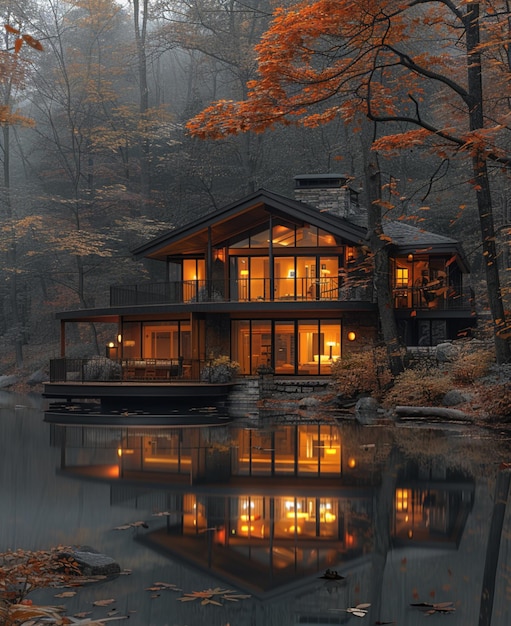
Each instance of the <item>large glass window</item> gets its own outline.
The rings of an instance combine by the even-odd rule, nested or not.
[[[187,321],[163,321],[159,322],[125,322],[122,327],[122,359],[176,359],[180,357],[191,358],[192,354],[191,341],[191,324]]]
[[[268,365],[274,368],[276,374],[330,375],[332,363],[341,356],[341,320],[315,320],[282,321],[256,320],[251,322],[247,320],[234,321],[232,327],[232,358],[239,362],[242,374],[255,374],[259,366]]]

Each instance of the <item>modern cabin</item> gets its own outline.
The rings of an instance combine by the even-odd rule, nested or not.
[[[145,382],[200,381],[203,368],[221,355],[238,362],[241,375],[254,375],[269,366],[276,376],[329,376],[332,363],[344,354],[379,341],[379,323],[367,235],[366,215],[345,175],[301,175],[295,178],[295,199],[262,189],[187,225],[171,230],[134,250],[134,257],[164,265],[164,281],[111,286],[109,307],[61,312],[61,359],[53,361],[52,382],[68,379],[70,359],[66,359],[66,327],[78,323],[110,323],[116,327],[106,353],[117,366],[116,375],[122,382]],[[409,346],[431,346],[467,333],[476,324],[467,279],[469,269],[459,241],[399,222],[384,223],[391,259],[390,287],[402,340]]]

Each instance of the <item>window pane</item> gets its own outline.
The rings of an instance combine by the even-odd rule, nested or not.
[[[270,237],[269,228],[259,233],[251,235],[250,240],[250,248],[269,248],[269,241]]]
[[[319,361],[317,357],[318,353],[317,347],[318,341],[319,326],[317,321],[300,321],[298,325],[298,373],[306,375],[319,375]],[[316,348],[314,348],[314,337],[316,340]]]
[[[336,246],[337,244],[335,237],[331,234],[319,228],[318,233],[318,247],[329,246]]]
[[[275,248],[280,246],[284,247],[288,246],[293,247],[295,246],[295,231],[294,227],[289,227],[281,225],[278,225],[273,228],[273,234],[272,243]]]
[[[128,323],[124,323],[122,327],[122,356],[126,359],[137,359],[141,358],[141,324],[138,322],[130,322]]]
[[[295,257],[277,257],[274,261],[275,289],[275,298],[281,300],[293,300],[295,297],[295,276],[296,272],[295,265]]]
[[[294,374],[295,370],[295,347],[294,322],[275,322],[275,372],[278,374]]]
[[[301,228],[298,228],[296,232],[296,245],[299,247],[317,247],[318,243],[318,230],[315,226],[305,225]]]
[[[297,299],[301,300],[310,299],[315,299],[314,280],[312,276],[313,270],[315,271],[316,257],[297,257],[296,262],[296,291]]]
[[[233,359],[240,364],[240,374],[250,374],[251,372],[250,330],[250,322],[245,320],[241,320],[239,321],[233,321],[231,335],[232,335],[231,350]]]
[[[267,366],[271,365],[271,321],[252,321],[252,345],[251,349],[252,361],[252,373],[256,373],[259,366]]]
[[[268,257],[253,257],[250,259],[249,280],[249,292],[250,300],[270,300],[269,270],[269,261]]]

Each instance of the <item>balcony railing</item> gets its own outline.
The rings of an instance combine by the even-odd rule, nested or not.
[[[148,305],[153,304],[173,304],[197,302],[255,302],[290,301],[372,301],[372,288],[366,282],[360,283],[353,281],[349,284],[341,285],[336,278],[313,279],[309,278],[284,278],[271,280],[266,278],[228,280],[214,280],[209,283],[204,280],[147,283],[115,286],[110,287],[110,306]]]
[[[408,288],[394,288],[393,293],[394,305],[396,309],[422,309],[457,310],[468,310],[474,306],[473,299],[473,295],[468,288],[467,290],[448,288],[435,289],[419,288]]]
[[[58,358],[50,360],[50,382],[65,382],[82,383],[105,382],[184,382],[194,382],[201,379],[201,373],[208,364],[208,361],[193,359],[124,359],[116,360],[99,357],[89,358]],[[208,382],[207,377],[202,382]]]

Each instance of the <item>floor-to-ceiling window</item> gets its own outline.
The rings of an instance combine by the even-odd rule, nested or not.
[[[273,259],[273,279],[270,278],[270,260],[268,256],[230,256],[230,299],[237,301],[276,300],[336,300],[340,298],[340,290],[339,273],[343,266],[343,258],[338,256],[299,256],[291,255],[287,256],[275,255]]]
[[[176,359],[180,357],[187,359],[192,357],[191,336],[191,325],[189,321],[179,321],[140,322],[125,322],[122,326],[122,358],[127,359]]]
[[[308,320],[235,320],[232,324],[231,340],[232,358],[240,363],[242,374],[255,374],[260,366],[270,365],[278,375],[330,375],[332,363],[341,356],[341,322],[337,319],[324,320],[312,319]]]

